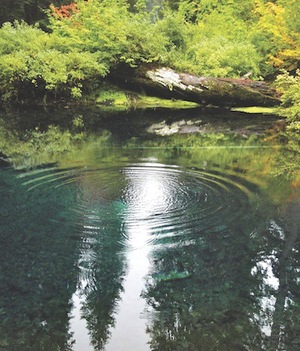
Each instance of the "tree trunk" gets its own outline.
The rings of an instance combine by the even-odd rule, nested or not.
[[[277,91],[267,83],[259,81],[253,81],[249,79],[244,79],[201,77],[185,73],[179,73],[169,68],[152,68],[148,69],[143,67],[138,69],[126,70],[119,70],[113,73],[114,80],[119,84],[135,90],[143,91],[147,94],[167,98],[179,99],[196,102],[202,105],[207,105],[235,107],[254,106],[275,106],[280,104],[280,97]]]

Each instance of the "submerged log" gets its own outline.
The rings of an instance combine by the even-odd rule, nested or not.
[[[280,97],[277,91],[268,84],[264,82],[241,78],[240,79],[226,78],[201,77],[185,73],[179,73],[169,68],[165,68],[145,69],[145,67],[134,70],[120,70],[114,73],[114,79],[119,83],[125,83],[127,88],[129,87],[143,91],[148,94],[166,98],[180,99],[195,102],[203,105],[226,106],[230,107],[259,106],[275,106],[280,104]]]

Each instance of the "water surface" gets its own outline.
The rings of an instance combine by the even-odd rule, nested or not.
[[[282,150],[270,146],[246,145],[238,141],[234,144],[196,146],[187,148],[137,143],[110,147],[94,141],[74,156],[67,154],[54,163],[25,170],[5,168],[0,171],[0,264],[0,349],[9,351],[96,350],[116,351],[251,350],[300,350],[299,271],[300,199],[295,181],[282,170],[284,155]]]

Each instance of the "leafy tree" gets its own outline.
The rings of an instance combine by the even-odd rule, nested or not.
[[[32,24],[38,21],[45,19],[45,15],[44,10],[49,8],[50,4],[53,3],[57,6],[64,4],[70,3],[72,0],[38,0],[40,1],[32,0],[1,0],[0,5],[0,24],[3,24],[5,22],[12,22],[15,20],[23,20],[28,23]]]
[[[289,2],[285,1],[271,2],[265,2],[261,0],[257,0],[256,3],[255,14],[258,16],[256,25],[253,28],[253,38],[255,45],[259,48],[271,65],[277,69],[280,68],[285,68],[289,70],[295,69],[299,66],[300,48],[300,36],[298,20],[295,17],[299,11],[296,7],[296,2],[294,1]]]

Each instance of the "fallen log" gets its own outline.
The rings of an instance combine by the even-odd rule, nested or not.
[[[264,106],[275,106],[280,104],[280,97],[277,91],[268,84],[264,82],[241,78],[240,79],[228,78],[201,77],[185,73],[179,73],[169,68],[157,68],[147,69],[144,67],[141,68],[128,70],[119,70],[113,73],[114,80],[127,88],[142,91],[147,94],[167,98],[180,99],[195,102],[205,106],[209,105],[227,107]]]

